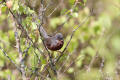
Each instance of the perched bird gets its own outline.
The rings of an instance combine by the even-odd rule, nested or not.
[[[42,26],[40,28],[41,35],[43,36],[44,42],[47,48],[53,51],[54,51],[58,50],[62,48],[64,43],[63,36],[61,33],[57,33],[57,34],[53,36],[49,36],[45,30],[44,30]]]

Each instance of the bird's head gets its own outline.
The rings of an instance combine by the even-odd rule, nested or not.
[[[60,33],[58,33],[55,35],[56,39],[61,40],[63,40],[63,35]]]

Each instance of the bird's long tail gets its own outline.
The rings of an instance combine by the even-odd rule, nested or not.
[[[43,38],[48,38],[49,37],[47,33],[44,29],[43,26],[40,26],[39,30]]]

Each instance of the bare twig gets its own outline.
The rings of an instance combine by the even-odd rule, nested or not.
[[[40,29],[41,29],[41,26],[43,29],[42,24],[44,24],[43,20],[44,14],[44,0],[41,0],[41,9],[40,7],[41,16],[39,16],[39,18],[41,21],[41,25],[38,26],[39,33],[42,38],[43,36]],[[57,73],[55,67],[55,66],[52,60],[52,56],[51,56],[49,51],[46,46],[43,39],[42,40],[43,44],[48,54],[50,60],[50,64],[49,64],[55,75],[57,75]]]
[[[26,54],[30,48],[31,47],[31,43],[29,41],[29,46],[22,52]]]
[[[91,71],[90,70],[94,62],[99,55],[100,52],[101,54],[101,50],[102,52],[104,48],[102,47],[104,46],[100,47],[100,48],[96,50],[96,54],[95,55],[92,59],[89,65],[88,66],[87,71]],[[108,36],[107,37],[105,41],[104,39],[103,45],[105,45],[105,44],[112,36],[114,34],[118,31],[120,30],[119,27],[118,29],[114,31]],[[98,43],[100,42],[101,43],[102,38],[106,35],[103,34],[105,34],[105,30],[104,30],[101,36],[98,41]],[[97,45],[98,46],[100,44]]]
[[[56,59],[54,60],[54,64],[56,64],[59,60],[64,54],[63,54],[67,48],[72,38],[75,31],[85,23],[92,14],[92,12],[81,22],[82,23],[78,25],[78,27],[73,30],[71,35],[70,39],[67,44],[63,51],[61,52],[60,56]],[[45,66],[47,67],[50,63],[49,63]]]
[[[58,26],[57,30],[60,30],[69,19],[70,21],[70,16],[67,15],[67,14],[64,16],[67,16],[66,20],[61,24]],[[70,10],[66,10],[69,11],[70,11],[70,15],[72,15],[73,11],[77,5],[79,3],[76,1],[73,6]]]
[[[24,62],[26,55],[25,55],[24,59],[22,56],[24,52],[25,54],[28,50],[30,46],[29,44],[29,47],[23,52],[21,51],[20,46],[20,39],[19,41],[18,37],[19,39],[18,34],[19,33],[15,32],[16,42],[17,40],[17,46],[19,54],[20,59],[19,57],[20,61],[21,68],[20,66],[20,68],[22,75],[23,79],[26,79],[25,74],[25,67]],[[34,46],[34,42],[32,40],[29,36],[27,31],[25,30],[23,26],[20,18],[22,17],[18,16],[18,18],[12,11],[10,8],[9,11],[12,15],[16,22],[19,26],[17,28],[21,30],[21,32],[25,32],[25,33],[27,37],[28,40],[29,38],[30,42],[31,40],[32,46],[34,49],[35,51],[35,48],[38,49],[39,52],[42,53],[43,53],[39,48]],[[36,54],[38,58],[38,59],[40,63],[40,60],[37,54]],[[6,2],[6,1],[5,0],[5,2]]]
[[[87,69],[87,72],[90,72],[90,68],[91,68],[94,62],[98,57],[98,53],[97,51],[94,57],[93,57]]]
[[[58,28],[64,27],[62,26],[71,18],[68,16],[65,22],[62,23]],[[78,2],[75,2],[75,3],[71,9],[70,10],[72,15],[73,10],[76,6]],[[60,5],[60,4],[52,11],[54,12]],[[52,13],[48,16],[49,18],[52,14]],[[50,63],[49,63],[45,66],[47,67]],[[56,62],[57,61],[54,61],[54,65]],[[67,15],[66,14],[66,16],[67,16]]]
[[[13,12],[11,12],[13,11],[9,9],[9,10],[13,17],[16,21],[19,26],[18,29],[20,28],[22,32],[26,32],[23,34],[26,34],[27,38],[31,41],[32,45],[33,48],[37,48],[37,49],[40,53],[44,53],[37,47],[35,47],[34,43],[30,37],[29,37],[28,33],[24,28],[22,25],[22,24],[19,19],[20,18],[17,18]]]
[[[59,4],[55,6],[58,6],[55,8],[54,9],[47,17],[49,18],[56,10],[60,7],[62,3]],[[63,2],[63,0],[60,1]]]
[[[70,53],[69,53],[66,59],[62,65],[61,66],[59,70],[57,71],[60,72],[61,71],[63,67],[67,62],[67,60],[68,60],[71,55],[72,57],[72,53],[73,55],[76,49],[72,52]]]
[[[10,12],[13,16],[20,28],[22,32],[23,30],[27,36],[27,38],[31,41],[32,45],[33,49],[34,47],[34,52],[37,57],[40,63],[40,61],[38,54],[35,52],[35,48],[41,53],[43,53],[39,48],[35,46],[33,41],[32,40],[29,36],[27,32],[22,25],[22,24],[12,11],[12,10],[9,9]],[[24,50],[23,54],[25,52]],[[28,50],[28,49],[27,48],[27,50]]]
[[[72,64],[73,64],[81,59],[81,57],[79,58],[74,58],[70,64],[71,65],[66,66],[68,67],[62,72],[64,73],[70,68]]]
[[[26,80],[26,75],[24,62],[23,53],[21,49],[20,40],[19,36],[18,35],[17,31],[15,31],[15,35],[16,43],[16,47],[18,50],[19,55],[20,67],[22,75],[23,80]]]
[[[90,63],[87,68],[87,72],[90,72],[90,70],[93,64],[96,59],[97,57],[98,59],[99,54],[99,50],[96,50],[95,56],[94,56],[90,62]],[[102,38],[104,35],[104,30],[103,33],[100,37],[98,41],[99,42],[101,42]],[[98,43],[98,45],[99,45],[99,44]]]
[[[40,63],[41,62],[39,57],[37,53],[35,52],[35,48],[41,53],[43,53],[38,47],[34,46],[34,42],[32,40],[29,36],[30,35],[26,34],[28,39],[31,41],[32,45],[33,49],[34,47],[34,52],[38,59],[38,63]],[[25,29],[23,27],[21,22],[19,22],[19,21],[12,11],[10,9],[10,11],[17,23],[22,29],[24,31],[26,32],[24,33],[27,33]],[[29,49],[31,44],[29,42],[29,46],[26,50],[25,49],[23,53],[26,53]],[[27,54],[26,54],[24,58],[21,60],[24,60]]]
[[[21,70],[18,66],[17,64],[16,66],[16,64],[8,55],[2,47],[0,45],[0,49],[3,53],[5,57],[6,56],[9,60],[17,69],[18,70],[21,72]]]
[[[70,43],[75,32],[86,22],[91,15],[91,12],[78,26],[78,27],[73,30],[70,37],[69,42],[68,40],[67,44],[63,50],[60,56],[57,58],[56,62],[56,64],[59,60],[63,55],[63,54],[67,48]]]
[[[104,74],[103,69],[105,60],[103,56],[102,59],[102,60],[100,64],[100,69],[99,70],[101,74],[102,78],[104,78]]]
[[[49,18],[58,8],[59,8],[60,4],[55,8],[54,9],[47,17]]]

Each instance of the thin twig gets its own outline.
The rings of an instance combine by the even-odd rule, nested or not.
[[[64,73],[70,68],[72,64],[73,64],[81,59],[81,57],[79,58],[74,58],[70,64],[71,65],[66,66],[68,67],[62,72]]]
[[[22,25],[22,24],[14,14],[12,11],[12,10],[9,9],[10,12],[13,16],[19,26],[22,31],[24,31],[27,36],[27,38],[31,41],[32,45],[33,49],[34,47],[34,52],[38,59],[39,63],[41,62],[39,57],[37,53],[35,51],[35,47],[40,53],[44,54],[43,53],[39,48],[35,46],[33,41],[32,40],[29,36],[27,32]]]
[[[59,8],[62,3],[59,4],[55,6],[58,6],[55,8],[54,9],[47,17],[50,18],[51,15]],[[63,0],[60,1],[63,2]]]
[[[99,70],[101,74],[101,77],[104,78],[104,74],[103,69],[105,60],[103,56],[102,59],[102,61],[101,61]]]
[[[19,26],[18,30],[20,28],[22,32],[26,32],[24,33],[26,34],[28,39],[31,41],[32,45],[32,47],[36,48],[40,53],[44,53],[37,47],[35,47],[34,43],[30,37],[29,37],[28,33],[24,28],[22,25],[22,24],[14,14],[12,11],[12,10],[9,9],[9,10],[13,17],[16,21]]]
[[[41,35],[40,26],[41,28],[43,23],[44,24],[43,20],[44,14],[44,0],[41,0],[41,9],[40,7],[41,16],[39,16],[39,17],[41,21],[41,25],[38,26],[39,33],[42,38],[44,36]],[[55,75],[57,75],[57,73],[55,67],[55,66],[52,60],[52,56],[51,56],[49,51],[46,46],[43,39],[41,39],[46,50],[48,54],[50,60],[50,64],[49,64]]]
[[[26,54],[30,48],[31,47],[31,43],[29,41],[29,46],[22,52]]]
[[[49,18],[58,8],[59,8],[60,4],[55,8],[54,9],[47,17]]]
[[[73,55],[76,49],[72,52],[70,53],[69,53],[66,59],[62,65],[61,66],[59,70],[57,71],[60,72],[61,71],[63,67],[67,62],[70,56],[72,56],[72,53]]]
[[[17,47],[19,55],[20,67],[21,71],[23,80],[26,80],[26,74],[24,62],[23,53],[21,49],[20,40],[19,35],[18,37],[17,29],[15,32],[16,45],[16,49]]]
[[[63,51],[61,52],[60,56],[56,59],[54,60],[54,64],[56,64],[59,60],[64,54],[63,54],[67,48],[69,44],[70,43],[73,36],[76,30],[84,24],[92,14],[92,10],[91,13],[78,25],[78,27],[73,30],[71,35],[70,39],[67,44]],[[47,67],[50,63],[49,63],[45,66]]]
[[[63,55],[63,54],[67,48],[70,43],[75,32],[86,22],[91,15],[91,12],[78,26],[78,27],[73,30],[71,34],[70,38],[67,44],[63,50],[60,56],[58,58],[57,57],[56,64],[59,60]]]
[[[103,46],[101,47],[100,48],[96,50],[96,54],[95,55],[92,59],[89,65],[88,66],[87,71],[91,71],[90,70],[93,64],[96,59],[97,56],[98,58],[99,54],[100,53],[102,53],[100,52],[104,50]],[[114,31],[108,36],[107,35],[106,41],[105,39],[103,45],[105,45],[105,44],[112,36],[114,34],[118,31],[120,30],[120,28],[118,28],[118,29]],[[103,37],[105,36],[104,33],[105,35],[105,30],[104,30],[101,36],[98,41],[98,43],[101,42]],[[96,45],[98,46],[100,44]]]
[[[9,60],[17,69],[18,70],[21,72],[21,70],[18,66],[17,64],[16,66],[16,64],[8,55],[2,47],[0,45],[0,49],[3,53],[5,57],[6,56]]]
[[[91,68],[94,62],[98,57],[98,53],[97,51],[94,57],[93,57],[87,69],[87,72],[90,72],[90,68]]]
[[[68,17],[67,13],[65,16],[67,17],[65,21],[61,24],[58,26],[57,30],[60,30],[69,19],[70,21],[70,16],[72,15],[73,11],[77,5],[79,3],[76,1],[72,8],[66,11],[70,11],[70,15]],[[66,12],[65,11],[65,13],[66,13]]]
[[[34,47],[34,52],[38,59],[38,63],[40,63],[41,62],[39,57],[37,53],[35,52],[35,48],[41,53],[43,53],[39,48],[34,46],[34,42],[32,40],[29,36],[30,35],[26,34],[28,39],[31,41],[32,45],[33,49]],[[10,12],[13,16],[17,23],[22,29],[23,30],[27,33],[25,29],[23,27],[21,22],[19,22],[19,21],[12,11],[10,10],[9,9]],[[30,47],[30,44],[29,46],[23,53],[27,52]],[[25,58],[24,56],[23,61]]]

